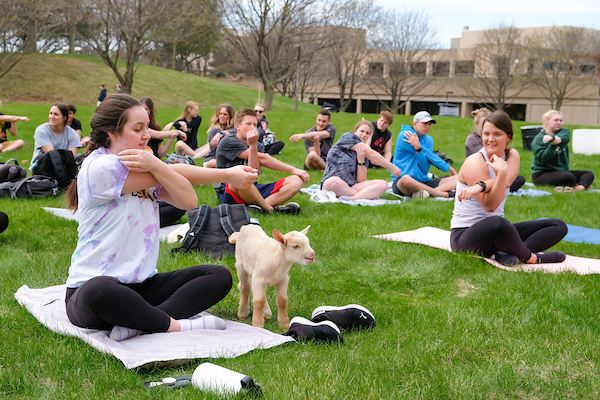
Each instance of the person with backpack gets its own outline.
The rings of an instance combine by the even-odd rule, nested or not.
[[[54,149],[66,149],[70,150],[75,158],[77,154],[77,149],[81,147],[81,142],[77,133],[74,129],[67,125],[67,121],[69,117],[69,110],[66,104],[60,103],[55,103],[51,108],[49,114],[49,122],[44,123],[36,128],[34,135],[34,151],[32,157],[32,164],[37,157]]]
[[[150,135],[147,129],[149,118],[141,103],[128,94],[117,94],[108,97],[95,111],[91,124],[92,129],[89,153],[82,164],[77,180],[72,183],[67,193],[70,208],[79,210],[79,239],[71,260],[66,286],[66,310],[69,320],[76,326],[93,329],[111,330],[110,338],[119,341],[143,333],[182,331],[196,329],[225,329],[225,322],[218,317],[196,315],[222,300],[232,287],[232,278],[228,269],[218,265],[201,265],[159,273],[157,267],[159,248],[159,231],[158,200],[164,200],[181,209],[194,209],[197,205],[198,199],[192,184],[216,183],[225,180],[246,187],[253,184],[259,174],[248,167],[238,167],[225,170],[207,169],[185,164],[166,164],[146,149]]]

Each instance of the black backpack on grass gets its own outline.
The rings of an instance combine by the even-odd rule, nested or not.
[[[56,180],[46,176],[32,175],[32,176],[21,179],[15,182],[8,182],[0,183],[0,197],[9,197],[13,199],[24,198],[33,198],[49,196],[57,196],[59,192],[58,184]]]
[[[185,253],[191,251],[204,251],[205,254],[216,258],[222,258],[224,254],[235,255],[235,246],[229,243],[228,239],[231,234],[239,231],[241,227],[248,224],[250,219],[245,205],[238,204],[234,205],[225,204],[221,204],[217,207],[212,208],[207,205],[202,205],[193,210],[188,211],[188,219],[190,228],[182,242],[181,248],[174,249],[171,251]]]
[[[73,179],[77,178],[78,168],[73,154],[70,150],[64,149],[55,149],[37,157],[34,162],[33,174],[46,176],[56,180],[60,189],[64,189],[68,187]]]
[[[20,166],[16,159],[12,158],[5,162],[0,164],[0,183],[5,182],[14,182],[24,178],[28,175],[26,169]],[[13,162],[13,164],[9,163]]]

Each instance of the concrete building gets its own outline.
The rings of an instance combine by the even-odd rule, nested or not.
[[[547,92],[540,83],[554,77],[557,86],[569,83],[560,108],[566,123],[599,126],[600,116],[599,87],[600,53],[600,31],[591,29],[568,27],[512,28],[516,38],[496,37],[492,34],[498,31],[470,31],[466,26],[460,38],[452,39],[450,49],[419,51],[410,55],[410,60],[394,63],[380,53],[371,52],[361,69],[364,76],[355,91],[354,98],[347,112],[366,113],[377,113],[387,108],[381,103],[391,104],[392,96],[376,82],[390,81],[394,72],[404,76],[404,84],[414,87],[402,96],[400,112],[409,115],[421,110],[426,110],[433,114],[440,115],[440,109],[447,114],[470,118],[473,109],[491,103],[500,91],[497,87],[484,89],[484,85],[509,86],[504,92],[504,102],[510,105],[505,109],[513,119],[539,122],[543,113],[552,107]],[[316,95],[308,96],[301,100],[322,104],[326,102],[339,105],[340,91],[329,78],[329,83],[313,90]],[[241,84],[258,88],[258,82],[245,78]],[[549,37],[549,33],[564,35],[560,39]],[[589,44],[582,44],[584,35]],[[574,40],[576,44],[570,45],[567,40]],[[531,52],[532,47],[540,50]]]

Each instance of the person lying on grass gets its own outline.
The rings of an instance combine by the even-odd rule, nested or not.
[[[520,157],[518,152],[508,146],[513,137],[512,123],[509,116],[504,111],[495,111],[484,119],[482,136],[483,148],[466,159],[458,174],[457,192],[451,225],[451,248],[455,251],[473,252],[488,257],[494,255],[497,261],[506,265],[513,265],[519,262],[534,263],[552,263],[565,261],[565,254],[556,251],[540,253],[556,244],[567,234],[567,225],[559,219],[543,219],[512,224],[504,218],[504,205],[511,185],[518,173],[520,164]]]
[[[348,200],[369,199],[376,199],[385,193],[388,187],[388,182],[380,179],[367,180],[367,168],[365,164],[366,159],[370,160],[371,164],[387,168],[396,178],[401,175],[400,169],[382,156],[368,144],[373,132],[373,127],[371,123],[363,120],[356,124],[353,132],[344,133],[335,145],[330,149],[321,185],[323,190],[334,192],[339,198]]]
[[[163,200],[181,209],[191,209],[197,206],[198,199],[192,184],[215,183],[225,180],[242,187],[251,186],[258,175],[247,167],[239,167],[226,170],[207,169],[185,164],[167,165],[147,150],[149,117],[140,102],[126,94],[117,94],[109,97],[98,106],[92,118],[89,153],[82,165],[77,180],[72,183],[67,193],[70,208],[79,209],[79,239],[71,260],[66,291],[66,309],[69,320],[76,326],[93,329],[112,330],[110,337],[118,341],[142,333],[183,331],[193,329],[225,329],[225,321],[213,316],[190,319],[223,299],[232,287],[232,276],[226,267],[215,265],[200,265],[158,274],[159,231],[158,201]]]

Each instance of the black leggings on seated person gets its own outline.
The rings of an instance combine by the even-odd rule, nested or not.
[[[532,176],[532,180],[535,185],[557,185],[573,187],[580,185],[584,186],[586,189],[590,187],[594,180],[594,174],[592,171],[584,170],[571,170],[567,171],[549,171],[533,173]]]
[[[560,219],[542,219],[517,223],[513,224],[501,216],[492,216],[478,222],[467,228],[454,228],[451,232],[451,247],[453,251],[469,252],[489,257],[499,251],[516,255],[521,261],[528,261],[532,254],[543,251],[557,244],[567,234],[567,225]]]
[[[66,299],[66,308],[69,319],[76,326],[93,329],[109,330],[116,325],[122,326],[150,333],[155,332],[166,332],[170,325],[170,317],[177,319],[189,318],[209,308],[223,299],[232,288],[232,278],[228,268],[216,265],[201,265],[168,272],[160,273],[138,284],[123,284],[114,277],[102,276],[94,277],[77,288],[67,288]]]

